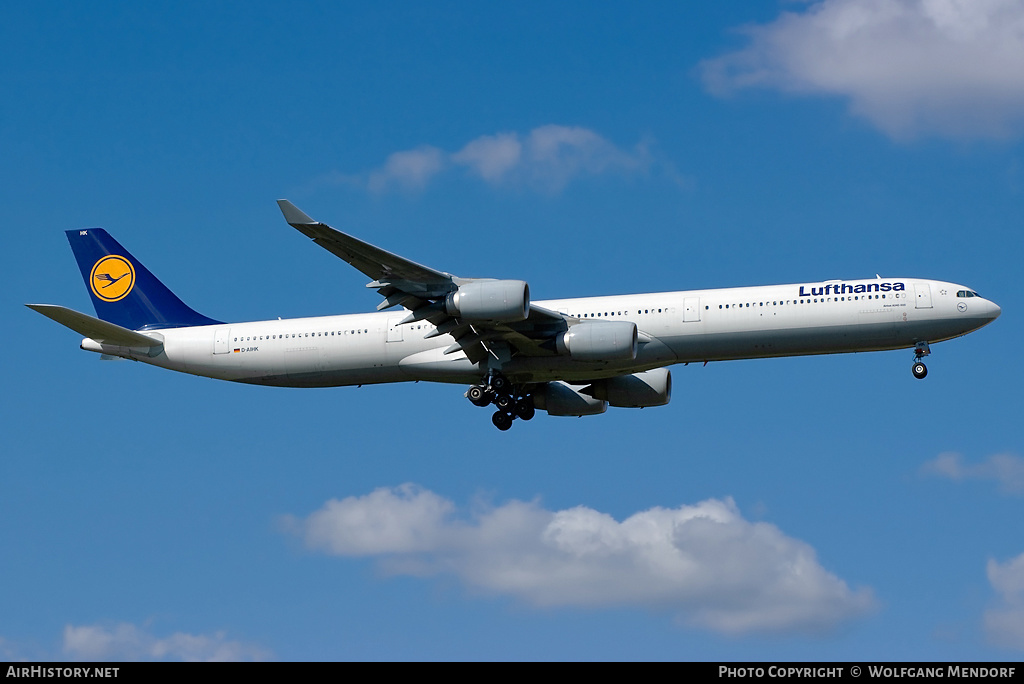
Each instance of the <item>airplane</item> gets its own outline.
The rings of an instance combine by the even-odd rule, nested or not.
[[[327,387],[412,381],[470,384],[465,396],[478,407],[496,406],[491,421],[500,431],[508,430],[516,419],[531,420],[538,409],[556,417],[602,414],[610,407],[651,407],[669,404],[672,384],[669,366],[682,363],[904,349],[914,349],[913,376],[923,380],[931,344],[962,336],[996,320],[1002,309],[963,284],[916,278],[880,278],[780,285],[533,301],[525,281],[458,277],[405,259],[314,220],[285,199],[277,201],[286,221],[301,233],[365,274],[384,299],[373,313],[235,323],[217,321],[193,311],[102,228],[66,231],[98,318],[56,305],[30,303],[26,306],[84,336],[80,348],[111,358],[125,358],[189,374],[249,384],[291,387]]]

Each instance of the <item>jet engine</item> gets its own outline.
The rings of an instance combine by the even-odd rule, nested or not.
[[[472,321],[512,322],[525,320],[529,316],[530,301],[528,283],[518,280],[488,280],[470,282],[460,286],[458,290],[447,297],[445,301],[446,312],[450,315]]]
[[[671,394],[671,378],[670,371],[664,367],[643,372],[596,381],[581,391],[597,399],[607,401],[609,405],[616,407],[639,408],[665,405],[669,403]]]
[[[570,327],[568,331],[558,336],[554,342],[559,353],[568,353],[574,360],[592,361],[632,360],[637,356],[638,334],[635,323],[626,321],[604,321],[591,323],[581,323]]]
[[[536,408],[547,411],[550,416],[575,416],[594,415],[604,413],[607,409],[607,402],[579,393],[564,382],[557,381],[548,383],[536,388],[533,393],[534,404]]]

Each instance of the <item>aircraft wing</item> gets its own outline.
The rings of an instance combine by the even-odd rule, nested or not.
[[[357,239],[311,218],[287,200],[277,200],[287,222],[322,247],[344,260],[381,285],[388,283],[395,287],[406,289],[410,294],[419,293],[425,296],[443,296],[457,289],[452,276],[421,265]]]
[[[418,264],[346,234],[311,218],[287,200],[281,199],[278,204],[287,222],[315,242],[373,279],[366,287],[376,288],[384,298],[377,310],[399,305],[411,311],[402,324],[425,320],[437,326],[428,336],[451,334],[457,342],[444,353],[463,351],[472,362],[477,363],[489,353],[497,355],[503,345],[510,348],[512,352],[535,356],[555,353],[548,342],[555,336],[577,320],[531,304],[526,320],[508,323],[470,323],[448,313],[445,304],[446,297],[458,290],[459,286],[482,279],[461,278]]]

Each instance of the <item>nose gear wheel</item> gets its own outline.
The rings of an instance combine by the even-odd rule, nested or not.
[[[924,379],[928,373],[927,368],[922,359],[926,356],[930,355],[930,348],[928,342],[922,341],[915,344],[915,360],[912,366],[912,372],[915,378],[920,379]]]

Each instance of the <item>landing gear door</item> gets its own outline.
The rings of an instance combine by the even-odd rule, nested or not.
[[[214,354],[224,354],[230,352],[230,329],[225,328],[215,330],[214,350]]]
[[[684,313],[683,322],[698,322],[701,320],[700,315],[700,298],[684,298]]]
[[[915,283],[915,289],[916,299],[915,308],[922,309],[933,308],[931,299],[930,286],[928,283]]]

